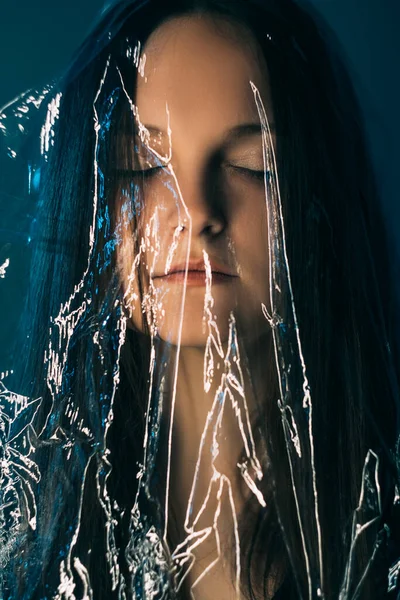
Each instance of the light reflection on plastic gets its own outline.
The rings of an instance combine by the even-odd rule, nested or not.
[[[0,266],[0,278],[2,278],[4,279],[6,275],[6,271],[10,263],[10,261],[8,257]]]
[[[119,598],[167,598],[171,575],[178,592],[194,568],[197,550],[213,538],[217,553],[191,582],[191,591],[196,599],[196,589],[222,558],[220,522],[223,498],[227,494],[233,527],[235,570],[234,582],[236,597],[240,598],[240,536],[232,480],[216,466],[223,441],[221,432],[226,406],[231,408],[236,420],[243,449],[242,457],[235,466],[250,492],[262,508],[267,505],[259,484],[264,476],[254,437],[241,361],[242,348],[233,311],[229,317],[229,339],[225,350],[221,340],[220,325],[215,315],[210,258],[204,249],[205,283],[203,329],[207,336],[204,350],[203,383],[205,395],[214,393],[203,427],[184,520],[184,538],[172,549],[168,544],[172,442],[185,301],[192,232],[192,220],[172,164],[173,134],[167,105],[169,152],[164,156],[151,147],[149,132],[140,120],[139,110],[126,89],[121,71],[117,69],[121,88],[108,95],[105,90],[111,64],[109,58],[93,103],[95,143],[93,159],[94,188],[86,267],[70,296],[49,323],[49,343],[44,359],[47,366],[47,385],[53,401],[41,431],[35,431],[32,425],[42,399],[30,399],[11,392],[0,382],[0,568],[6,569],[25,529],[37,529],[37,488],[42,476],[35,458],[35,441],[50,429],[49,443],[60,444],[60,449],[71,462],[76,445],[85,443],[98,458],[96,477],[97,496],[105,518],[106,554],[113,590],[118,590]],[[167,252],[164,273],[168,274],[174,258],[186,239],[184,280],[177,308],[179,326],[176,354],[162,375],[158,371],[159,324],[165,316],[163,295],[151,281],[162,249],[159,207],[155,208],[138,240],[136,253],[133,257],[125,291],[112,305],[115,328],[112,332],[113,352],[105,347],[103,332],[107,331],[109,314],[90,328],[90,338],[107,381],[101,395],[102,422],[96,432],[68,394],[66,380],[70,348],[75,335],[93,309],[96,293],[92,285],[94,267],[99,275],[108,267],[140,209],[138,186],[123,190],[122,218],[113,232],[108,210],[100,149],[109,132],[114,107],[123,97],[127,102],[142,141],[165,168],[165,186],[177,208],[177,225]],[[276,162],[268,120],[260,95],[255,85],[250,82],[262,129],[266,217],[269,231],[270,312],[263,303],[259,308],[271,328],[281,397],[278,401],[291,473],[291,480],[307,570],[309,598],[324,597],[322,546],[314,456],[312,404],[290,276]],[[129,520],[129,542],[123,551],[132,579],[132,588],[128,589],[120,563],[121,549],[117,546],[116,528],[120,511],[107,486],[112,466],[107,437],[114,418],[113,403],[120,380],[120,356],[130,321],[139,311],[149,326],[150,344],[149,380],[142,457],[137,474],[138,485]],[[339,600],[355,599],[363,581],[352,592],[355,549],[363,532],[376,523],[381,514],[380,488],[378,478],[378,458],[371,450],[366,457],[359,505],[354,515],[351,545]],[[84,486],[90,461],[87,456],[76,495],[76,518],[72,527],[68,551],[59,564],[59,580],[49,593],[55,600],[76,600],[77,580],[85,599],[92,599],[92,585],[83,558],[74,555],[80,532]],[[170,417],[168,425],[165,482],[164,521],[161,528],[154,524],[143,509],[144,502],[151,494],[151,482],[167,391],[171,394]],[[31,105],[38,109],[49,90],[36,97],[30,93],[0,111],[0,131],[8,139],[9,108],[21,134],[26,135],[25,121]],[[54,143],[54,126],[59,114],[62,96],[58,92],[50,101],[40,136],[40,150],[46,161]],[[306,518],[313,521],[319,544],[319,555],[314,565],[303,527]],[[126,52],[138,73],[143,77],[146,59],[139,45]],[[310,489],[304,490],[296,467],[302,461],[312,473]],[[138,276],[145,261],[149,283],[141,298],[138,292]],[[40,168],[29,169],[29,191],[40,186]],[[62,411],[70,430],[57,423],[59,400],[64,395],[68,398]],[[199,488],[200,472],[211,472],[204,498]],[[300,374],[297,391],[292,389],[290,370],[294,363]],[[389,573],[389,588],[396,584],[400,566],[396,562]],[[290,299],[289,308],[284,317],[280,311],[283,297]],[[10,262],[8,258],[0,266],[0,278],[4,279]],[[98,245],[100,230],[106,240],[102,249]],[[229,240],[229,252],[235,260],[235,245]],[[19,154],[10,145],[8,154],[15,159]],[[304,498],[313,499],[313,506],[304,504]],[[210,506],[215,506],[214,514],[208,515]],[[99,116],[106,105],[106,117]],[[363,575],[367,574],[373,555]]]

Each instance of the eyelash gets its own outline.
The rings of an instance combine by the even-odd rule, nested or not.
[[[234,165],[229,165],[230,168],[258,181],[264,181],[265,175],[269,176],[269,171],[260,170],[256,170],[238,166]]]
[[[151,177],[161,170],[166,168],[162,166],[158,166],[147,169],[141,170],[118,170],[117,175],[121,178],[126,178],[131,177],[140,176],[145,179]],[[269,176],[269,171],[265,172],[264,170],[255,170],[247,168],[234,165],[227,165],[232,169],[249,177],[258,181],[264,181],[265,175]]]

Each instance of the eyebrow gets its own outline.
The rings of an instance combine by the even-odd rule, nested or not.
[[[238,140],[242,138],[254,135],[261,135],[262,131],[262,127],[260,123],[244,123],[233,127],[227,131],[224,135],[224,142],[225,144],[233,142]],[[150,134],[157,135],[162,135],[167,136],[167,132],[156,127],[151,125],[143,125],[148,130]],[[271,133],[275,133],[275,125],[271,122],[269,126]]]

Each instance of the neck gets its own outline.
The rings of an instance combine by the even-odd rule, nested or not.
[[[260,339],[257,344],[238,349],[238,343],[226,343],[221,354],[213,347],[206,353],[204,348],[182,348],[180,352],[176,392],[172,450],[171,491],[181,514],[185,514],[189,502],[192,502],[192,513],[196,514],[203,506],[212,478],[219,480],[223,477],[230,482],[238,513],[248,490],[237,463],[242,463],[252,479],[256,480],[257,462],[252,426],[258,415],[258,400],[265,397],[264,378],[266,355],[259,350],[266,345]]]

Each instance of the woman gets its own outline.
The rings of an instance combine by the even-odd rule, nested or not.
[[[396,533],[398,381],[399,377],[394,270],[354,94],[338,57],[331,55],[325,44],[326,29],[291,1],[257,0],[151,0],[144,2],[120,2],[111,7],[84,44],[49,104],[42,140],[38,212],[27,315],[29,359],[23,391],[31,401],[3,393],[6,430],[3,482],[3,597],[8,598],[382,598],[396,585],[395,568],[388,588],[388,571],[398,558]]]

